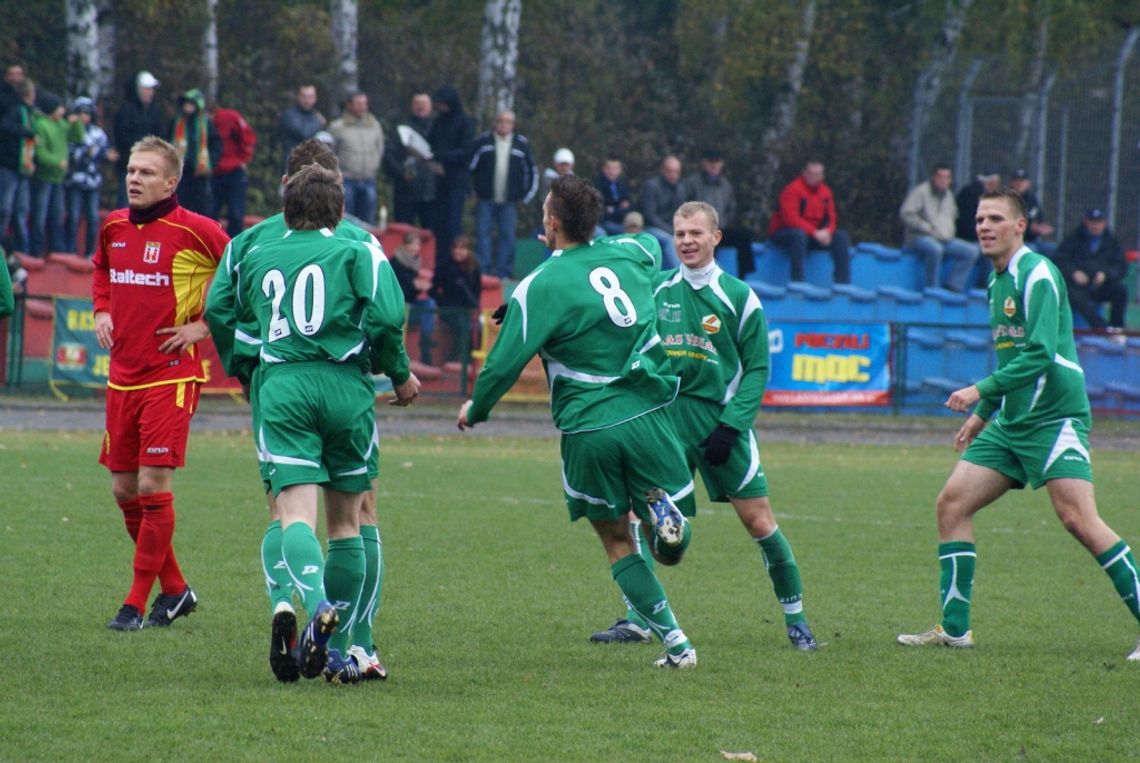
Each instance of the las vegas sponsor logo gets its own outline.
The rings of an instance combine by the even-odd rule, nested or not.
[[[170,275],[163,273],[142,273],[132,269],[120,270],[114,268],[110,270],[110,281],[114,284],[166,287],[171,285]]]

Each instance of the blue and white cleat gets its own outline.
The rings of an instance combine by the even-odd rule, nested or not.
[[[327,662],[323,672],[326,681],[330,683],[346,685],[358,683],[362,678],[361,670],[352,656],[342,657],[338,649],[328,649],[327,654]]]
[[[174,619],[188,615],[196,610],[198,597],[189,585],[179,594],[171,595],[161,593],[155,598],[148,617],[143,627],[169,627]]]
[[[107,624],[107,628],[120,631],[130,631],[141,630],[144,626],[143,619],[141,614],[138,609],[131,605],[124,604],[120,609],[116,616]]]
[[[647,491],[646,499],[654,520],[654,529],[660,542],[670,546],[677,546],[681,544],[684,538],[685,518],[664,490],[657,488],[653,488]]]
[[[374,644],[370,653],[362,647],[354,644],[348,651],[349,657],[355,661],[362,673],[362,680],[387,680],[388,672],[378,655]]]
[[[818,649],[818,645],[809,626],[805,623],[801,623],[788,626],[787,631],[788,638],[795,649],[802,651],[814,651]]]
[[[339,624],[339,618],[336,608],[326,599],[318,605],[316,612],[301,634],[297,649],[297,664],[301,675],[310,679],[321,675],[328,661],[327,643]]]
[[[649,643],[653,640],[651,631],[623,618],[619,620],[608,629],[594,633],[589,637],[589,641],[595,643]]]

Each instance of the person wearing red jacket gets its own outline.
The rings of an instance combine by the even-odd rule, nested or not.
[[[809,248],[828,249],[834,262],[833,279],[835,283],[850,283],[849,238],[845,230],[837,228],[837,215],[833,193],[824,181],[824,164],[814,159],[806,162],[800,176],[789,183],[780,193],[777,211],[772,215],[769,226],[769,236],[772,244],[788,254],[791,261],[791,281],[804,281],[804,260]]]
[[[244,222],[248,181],[246,168],[252,159],[256,142],[256,135],[250,126],[237,110],[222,107],[215,102],[210,103],[210,113],[216,132],[222,139],[222,154],[213,170],[212,180],[212,218],[219,219],[220,208],[225,207],[227,220],[226,229],[231,239],[244,229]]]
[[[196,609],[197,596],[184,580],[172,546],[175,521],[172,487],[174,468],[183,467],[190,423],[205,376],[196,343],[210,335],[202,317],[208,283],[220,260],[229,238],[215,221],[181,207],[175,194],[183,164],[176,149],[161,138],[147,136],[133,145],[127,167],[128,208],[110,212],[101,229],[93,264],[93,305],[96,337],[101,347],[111,351],[106,399],[106,428],[99,460],[112,473],[112,492],[135,546],[132,585],[118,614],[107,627],[127,632],[144,628],[142,612],[157,577],[162,588],[144,625],[162,627]]]

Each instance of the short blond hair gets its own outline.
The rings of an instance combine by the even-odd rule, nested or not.
[[[142,138],[133,144],[130,151],[131,155],[137,152],[149,152],[157,154],[163,159],[169,170],[167,177],[181,178],[182,166],[182,160],[174,146],[165,140],[154,135],[149,135]]]
[[[712,231],[720,230],[719,220],[719,216],[715,208],[705,202],[699,201],[690,201],[681,205],[676,211],[674,217],[678,216],[684,218],[689,218],[698,213],[704,213],[706,217],[712,226]]]

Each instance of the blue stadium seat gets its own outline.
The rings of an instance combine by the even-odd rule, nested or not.
[[[876,312],[876,319],[910,323],[927,321],[928,317],[923,305],[923,294],[902,287],[886,285],[876,288],[879,295]]]
[[[941,330],[907,327],[905,334],[905,371],[907,380],[920,379],[929,376],[940,376],[946,373],[944,345],[944,336]]]
[[[985,289],[970,289],[967,293],[967,318],[966,322],[970,324],[989,324],[989,311],[988,294]]]
[[[1106,385],[1110,382],[1126,379],[1126,368],[1125,347],[1110,337],[1081,335],[1077,337],[1077,350],[1080,363],[1085,372],[1086,384]]]
[[[759,297],[767,318],[770,321],[774,319],[789,319],[797,316],[789,314],[787,295],[787,289],[782,286],[777,286],[756,278],[754,274],[750,274],[745,281]]]
[[[826,288],[834,286],[834,264],[829,251],[820,250],[810,250],[805,257],[804,268],[804,276],[807,282]]]
[[[1125,369],[1126,379],[1131,383],[1136,384],[1140,384],[1140,337],[1129,337],[1125,346]]]
[[[922,379],[923,387],[928,389],[939,398],[939,407],[935,410],[944,415],[960,415],[941,405],[951,393],[970,384],[960,379],[942,376],[929,376]]]
[[[790,279],[791,269],[790,262],[787,257],[774,248],[764,243],[753,243],[754,268],[753,275],[769,283],[777,285],[786,285]]]
[[[877,300],[877,295],[875,291],[848,284],[837,284],[833,286],[834,299],[844,318],[851,321],[873,321],[875,317],[875,307]]]
[[[967,323],[966,319],[967,311],[967,299],[966,295],[958,293],[942,288],[925,288],[922,293],[926,299],[932,303],[928,306],[937,316],[937,322],[960,325]]]
[[[1104,386],[1098,385],[1092,385],[1086,384],[1086,392],[1091,405],[1094,409],[1103,407],[1108,403],[1107,390]]]
[[[956,376],[968,378],[975,383],[992,372],[996,358],[992,348],[992,340],[988,331],[953,330],[946,333],[946,369],[952,369]]]
[[[1106,384],[1107,397],[1115,403],[1114,408],[1127,413],[1140,414],[1140,387],[1126,382],[1118,381],[1113,381]]]
[[[714,258],[719,267],[726,273],[735,277],[739,277],[738,270],[738,260],[736,247],[719,247],[714,254]]]

